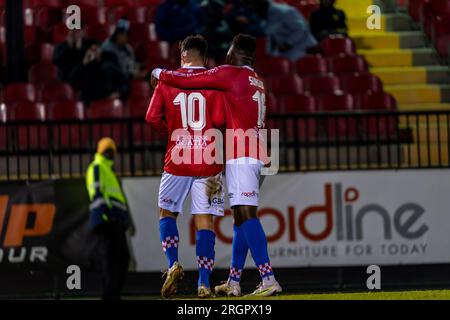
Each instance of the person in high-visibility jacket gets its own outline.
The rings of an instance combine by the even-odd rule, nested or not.
[[[89,195],[90,201],[90,225],[98,240],[95,252],[93,258],[95,265],[102,274],[103,290],[102,298],[106,300],[116,299],[120,299],[121,290],[124,284],[130,260],[130,253],[127,241],[126,232],[130,224],[130,219],[126,197],[122,190],[120,183],[113,170],[114,158],[117,153],[117,149],[114,141],[110,138],[102,138],[98,143],[97,152],[93,161],[88,167],[86,175],[86,185]]]

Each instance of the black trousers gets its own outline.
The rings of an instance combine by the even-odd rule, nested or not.
[[[126,237],[126,230],[121,222],[117,220],[111,219],[110,221],[99,226],[94,230],[94,234],[99,238],[94,253],[94,260],[97,270],[101,272],[103,289],[102,298],[104,300],[119,300],[125,281],[128,270],[130,255]]]

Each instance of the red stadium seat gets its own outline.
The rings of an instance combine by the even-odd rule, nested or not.
[[[148,41],[141,46],[138,50],[136,54],[137,54],[137,58],[141,61],[154,60],[170,60],[170,46],[168,42],[162,41]]]
[[[394,111],[397,110],[397,103],[394,97],[390,94],[383,92],[374,92],[363,97],[362,102],[359,108],[363,110],[390,110]]]
[[[341,89],[339,79],[332,75],[327,75],[323,76],[319,76],[305,77],[304,79],[308,93],[309,91],[313,96],[320,95],[333,94]]]
[[[368,65],[364,58],[358,55],[352,56],[342,56],[330,58],[328,59],[330,71],[336,74],[362,73],[368,72]]]
[[[120,100],[103,99],[103,100],[94,101],[89,108],[88,113],[88,117],[92,119],[122,119],[125,115],[125,108]],[[108,136],[114,139],[119,145],[123,145],[126,140],[127,142],[128,130],[126,122],[107,123],[102,123],[92,126],[93,141],[97,141],[103,137]]]
[[[72,101],[69,100],[65,101],[61,100],[57,101],[53,103],[48,114],[48,118],[51,120],[85,120],[85,110],[84,106],[82,102]]]
[[[266,108],[268,111],[268,113],[276,113],[278,110],[279,112],[279,106],[276,98],[274,94],[269,92],[270,93],[266,93]]]
[[[129,39],[130,44],[136,49],[140,46],[147,43],[148,41],[152,41],[152,36],[150,28],[150,25],[147,23],[139,24],[134,23],[130,24],[130,29],[128,37]]]
[[[72,149],[82,147],[89,145],[88,136],[89,131],[87,125],[80,123],[58,123],[53,126],[53,145],[56,149],[69,147]],[[64,121],[73,120],[85,120],[85,110],[82,102],[68,101],[57,101],[59,102],[53,103],[49,109],[48,116],[50,120]]]
[[[364,94],[383,91],[383,85],[380,79],[376,76],[372,74],[366,74],[355,74],[343,76],[341,78],[341,82],[343,86],[344,91],[353,94]]]
[[[147,81],[137,80],[133,80],[131,83],[131,87],[130,98],[133,99],[140,99],[144,100],[146,99],[150,99],[152,94],[152,91],[148,82]]]
[[[447,59],[450,55],[449,56],[450,39],[450,35],[445,35],[438,37],[438,38],[436,42],[436,49],[439,55],[443,58]]]
[[[161,136],[155,131],[146,123],[142,122],[143,123],[133,123],[133,133],[134,143],[138,145],[154,143],[156,141],[162,141],[166,138]],[[137,98],[128,100],[129,117],[135,118],[144,119],[148,109],[150,99],[135,99]]]
[[[124,107],[121,101],[119,100],[103,99],[105,100],[98,100],[93,102],[90,107],[89,112],[89,118],[94,119],[99,119],[122,118],[124,115]]]
[[[281,134],[284,134],[284,130],[287,130],[286,133],[288,139],[292,140],[298,139],[302,141],[304,140],[311,141],[316,139],[318,126],[317,125],[317,119],[313,118],[299,118],[293,117],[280,123],[279,127]],[[316,111],[315,99],[308,95],[301,94],[299,95],[287,95],[280,98],[281,109],[286,113],[307,113]],[[282,128],[286,125],[286,129]]]
[[[58,24],[62,22],[62,18],[63,16],[61,8],[55,7],[44,7],[36,9],[36,10],[34,14],[34,25],[43,28],[47,28]]]
[[[47,84],[42,87],[40,91],[40,101],[44,103],[49,103],[63,101],[75,101],[75,95],[74,91],[70,85],[66,83],[55,83],[53,84]]]
[[[54,47],[52,44],[46,43],[33,43],[35,44],[30,44],[25,47],[25,58],[27,65],[31,66],[37,63],[42,62],[51,62],[53,58]]]
[[[35,85],[28,83],[15,83],[9,85],[5,88],[4,95],[4,102],[8,104],[12,104],[22,102],[36,102],[36,94]]]
[[[81,5],[81,20],[83,25],[104,24],[108,23],[107,22],[107,8],[94,6]],[[74,4],[76,3],[72,3],[70,4]],[[66,17],[65,15],[64,20]]]
[[[350,139],[357,137],[357,122],[355,117],[342,115],[333,115],[321,121],[325,129],[328,139],[337,139],[341,138]],[[318,98],[318,106],[319,110],[327,112],[346,111],[353,111],[355,108],[353,97],[347,94],[338,93],[338,94],[325,95]]]
[[[148,23],[150,22],[148,18],[148,9],[145,5],[140,7],[131,7],[127,9],[126,14],[127,19],[132,23],[141,24]]]
[[[408,5],[408,12],[411,17],[417,22],[420,20],[421,13],[423,6],[424,0],[409,0]]]
[[[63,8],[64,4],[64,2],[60,0],[28,0],[29,7],[33,8],[44,7],[59,8]]]
[[[101,2],[98,0],[72,0],[68,1],[68,4],[79,5],[77,6],[93,7],[97,7],[101,5]]]
[[[54,64],[47,62],[42,62],[32,66],[29,72],[29,82],[30,82],[36,85],[41,85],[45,84],[58,82],[58,68]]]
[[[260,61],[256,64],[255,68],[257,72],[264,76],[281,76],[288,75],[293,73],[293,67],[291,61],[285,58],[279,57],[267,57],[264,61]]]
[[[34,124],[24,124],[17,127],[18,145],[19,149],[24,150],[48,148],[48,134],[46,125]],[[14,119],[20,121],[37,121],[44,122],[46,119],[46,110],[44,105],[40,103],[26,102],[21,102],[16,104],[14,111]]]
[[[135,0],[135,4],[138,6],[156,5],[162,4],[163,0]]]
[[[61,43],[65,41],[69,32],[69,31],[66,25],[64,24],[59,24],[53,27],[51,32],[52,34],[52,40],[53,44],[57,44]]]
[[[256,39],[256,59],[257,61],[260,59],[265,59],[267,56],[267,39],[264,37],[259,37],[257,38]]]
[[[312,112],[316,111],[316,105],[314,97],[304,94],[297,94],[295,95],[286,95],[280,98],[280,102],[281,108],[284,112],[288,113],[299,112]]]
[[[356,49],[354,44],[351,39],[341,35],[332,35],[324,40],[319,44],[325,56],[334,56],[342,54],[352,55],[356,54]]]
[[[295,74],[290,75],[275,77],[271,77],[266,79],[266,83],[268,83],[271,90],[276,96],[283,95],[295,94],[299,94],[303,93],[303,83],[301,78]]]
[[[316,75],[325,75],[328,70],[326,60],[322,56],[314,55],[308,55],[298,60],[296,64],[297,72],[298,74],[303,76]]]
[[[1,104],[0,105],[0,150],[4,150],[9,149],[11,148],[10,143],[11,145],[10,130],[6,128],[8,127],[1,125],[13,119],[13,114],[12,116],[13,111],[13,107],[7,105],[3,103]]]
[[[370,116],[362,117],[361,122],[361,126],[365,135],[366,136],[372,139],[385,139],[394,137],[397,133],[398,123],[398,118],[394,115],[390,114],[385,116]],[[362,98],[362,104],[359,109],[374,111],[397,111],[397,103],[394,97],[387,93],[379,92],[377,93],[373,93]]]
[[[434,19],[432,27],[432,32],[431,36],[432,40],[436,42],[438,38],[439,37],[443,35],[449,35],[450,33],[450,15],[445,15],[447,16],[438,16]]]
[[[102,42],[108,38],[112,33],[111,26],[104,24],[91,24],[93,25],[89,25],[85,28],[85,32],[86,38],[100,42]]]

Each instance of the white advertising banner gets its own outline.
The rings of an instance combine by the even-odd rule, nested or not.
[[[405,171],[339,172],[281,174],[267,177],[262,187],[259,214],[269,241],[269,253],[273,267],[326,266],[350,266],[441,263],[450,263],[450,170],[411,170]],[[126,178],[123,182],[137,230],[132,242],[138,271],[161,271],[167,267],[159,238],[158,198],[159,178]],[[215,220],[216,244],[216,258],[215,267],[228,268],[231,256],[232,225],[231,210],[226,210],[226,216]],[[191,214],[185,214],[177,220],[180,236],[179,259],[185,269],[196,269],[195,258],[195,233]],[[253,262],[249,254],[246,267],[253,267]],[[184,212],[188,212],[190,201],[186,202]]]

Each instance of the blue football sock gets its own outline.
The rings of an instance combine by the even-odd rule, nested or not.
[[[210,286],[209,277],[212,272],[214,263],[215,253],[214,249],[215,243],[215,233],[210,230],[198,230],[196,234],[196,255],[199,271],[198,286],[204,285],[209,288]]]
[[[179,235],[175,218],[167,217],[160,220],[160,238],[162,246],[166,256],[169,268],[171,268],[174,263],[178,260],[178,251]]]
[[[248,247],[247,242],[245,235],[241,226],[233,225],[232,257],[230,269],[229,280],[238,283],[240,282],[245,263],[248,251]]]
[[[265,233],[259,219],[254,218],[244,222],[241,226],[244,232],[247,243],[254,261],[263,280],[266,280],[270,278],[273,278],[274,274],[272,268],[270,264],[270,260],[268,254],[267,241]]]

